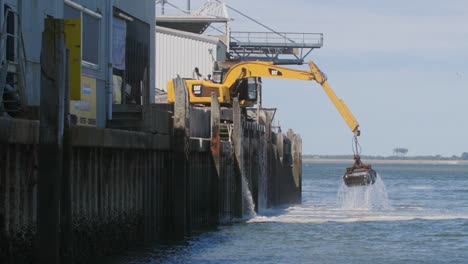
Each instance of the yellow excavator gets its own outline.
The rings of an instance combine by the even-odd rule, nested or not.
[[[242,106],[250,106],[257,103],[257,92],[258,86],[256,82],[257,78],[270,78],[293,79],[312,81],[313,80],[320,84],[327,95],[343,118],[346,123],[354,134],[355,149],[354,154],[355,162],[353,166],[346,169],[343,179],[347,186],[357,186],[374,184],[376,179],[376,172],[372,169],[370,165],[365,165],[360,159],[358,149],[357,136],[360,136],[359,124],[342,99],[338,98],[328,83],[326,75],[310,60],[308,64],[310,71],[292,69],[275,65],[271,62],[253,61],[251,62],[243,62],[232,65],[227,71],[215,70],[212,79],[202,80],[186,79],[185,83],[189,93],[189,98],[190,104],[198,104],[209,105],[211,102],[211,94],[215,93],[218,97],[219,102],[223,105],[228,105],[232,103],[232,99],[237,97]],[[174,82],[170,80],[167,87],[167,95],[169,103],[174,103],[175,99],[175,95]]]

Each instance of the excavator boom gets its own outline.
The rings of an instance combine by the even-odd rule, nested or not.
[[[221,104],[227,104],[231,103],[232,95],[235,88],[239,83],[239,81],[249,78],[256,78],[260,77],[305,80],[309,81],[314,80],[319,83],[342,117],[353,133],[358,136],[360,134],[359,125],[357,121],[342,99],[338,98],[328,83],[326,77],[312,61],[308,62],[310,71],[299,70],[282,67],[269,62],[253,61],[255,62],[243,62],[232,66],[226,74],[223,82],[218,84],[208,80],[186,80],[186,85],[189,90],[190,99],[190,103],[195,104],[210,104],[212,92],[216,93]],[[168,103],[174,103],[174,91],[173,82],[169,80],[168,87]],[[247,100],[241,100],[241,104],[253,104],[254,102]]]

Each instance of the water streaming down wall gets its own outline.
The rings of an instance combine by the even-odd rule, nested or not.
[[[254,202],[251,190],[250,191],[251,188],[247,180],[245,175],[242,175],[241,179],[242,183],[242,193],[243,203],[242,203],[244,208],[243,213],[243,218],[248,219],[255,217],[257,215],[255,209],[256,205]]]
[[[283,135],[281,143],[294,149],[294,139],[280,133],[270,133],[269,123],[260,125],[251,121],[243,120],[241,143],[243,149],[242,162],[237,161],[233,143],[227,140],[220,142],[219,159],[219,172],[216,167],[215,157],[210,152],[209,117],[211,112],[204,109],[190,109],[191,127],[187,151],[184,156],[188,169],[186,175],[176,175],[173,168],[181,166],[175,163],[172,129],[149,133],[79,127],[72,127],[70,168],[71,191],[69,195],[72,207],[73,249],[75,260],[84,262],[145,241],[162,241],[178,239],[172,231],[183,229],[183,234],[189,235],[194,231],[219,224],[241,220],[246,209],[251,215],[264,208],[291,202],[290,197],[300,197],[301,185],[295,183],[292,163],[283,160],[294,160],[291,153],[282,151],[272,139]],[[38,121],[0,120],[0,261],[28,262],[34,258],[34,246],[36,241],[38,144],[39,125]],[[163,114],[171,116],[173,112],[159,109],[157,115]],[[180,224],[174,223],[173,219],[181,219]],[[180,180],[185,181],[185,187],[179,185]],[[248,198],[246,207],[244,197]]]

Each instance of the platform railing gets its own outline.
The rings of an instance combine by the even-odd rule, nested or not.
[[[323,43],[323,33],[302,33],[280,32],[252,32],[232,31],[230,38],[230,42],[238,45],[247,46],[269,45],[274,46],[283,45],[289,47],[322,47]]]

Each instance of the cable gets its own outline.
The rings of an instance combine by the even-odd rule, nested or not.
[[[359,156],[362,150],[361,146],[358,141],[357,136],[354,136],[352,140],[353,140],[352,147],[353,152],[354,156]]]
[[[171,6],[177,10],[183,12],[185,14],[189,14],[191,13],[178,7],[166,0],[163,1],[161,0],[155,3],[157,4],[161,4],[161,1],[163,4],[167,4]],[[211,25],[209,25],[209,27],[220,33],[221,33],[225,34],[224,33],[223,31]]]
[[[260,22],[249,16],[234,8],[225,3],[228,8],[237,13],[252,21],[265,28],[291,42],[291,43],[295,43],[296,42],[292,40],[282,34]],[[219,0],[215,0],[218,1],[216,2],[223,3],[223,2]]]

